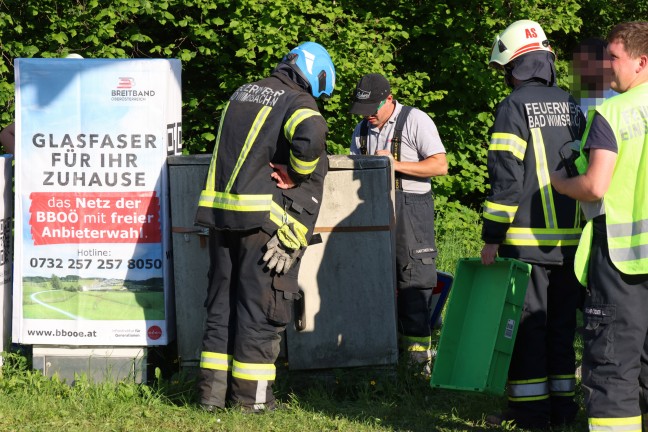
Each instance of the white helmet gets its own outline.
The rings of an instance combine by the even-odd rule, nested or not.
[[[496,67],[502,67],[518,57],[526,53],[536,51],[547,51],[555,55],[545,34],[542,28],[537,22],[530,20],[520,20],[513,23],[495,38],[490,59],[490,65]]]

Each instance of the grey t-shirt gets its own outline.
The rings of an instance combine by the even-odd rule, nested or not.
[[[424,112],[414,107],[409,114],[403,128],[401,140],[401,161],[416,162],[426,159],[433,155],[446,152],[433,120]],[[395,100],[395,109],[389,120],[383,125],[382,129],[375,128],[368,124],[367,149],[367,155],[373,155],[378,150],[391,150],[391,143],[397,118],[403,106]],[[430,177],[422,178],[410,176],[402,176],[403,192],[425,194],[431,190]],[[351,155],[360,155],[360,136],[361,122],[354,129],[350,150]]]

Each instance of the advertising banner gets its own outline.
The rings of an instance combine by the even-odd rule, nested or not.
[[[43,345],[122,345],[135,346],[166,345],[174,336],[169,213],[166,156],[181,151],[181,70],[179,60],[151,59],[17,59],[15,63],[16,91],[15,218],[15,261],[12,334],[14,342]]]

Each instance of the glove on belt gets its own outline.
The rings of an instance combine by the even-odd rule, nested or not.
[[[302,247],[306,247],[307,243],[305,236],[301,233],[297,232],[288,225],[283,224],[277,231],[266,245],[267,250],[263,257],[263,261],[266,262],[266,267],[270,270],[274,269],[277,274],[286,273],[302,252]]]

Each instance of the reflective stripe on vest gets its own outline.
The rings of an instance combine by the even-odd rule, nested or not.
[[[518,402],[542,400],[549,398],[549,388],[546,376],[545,378],[526,380],[508,380],[508,400]]]
[[[254,381],[271,381],[275,380],[276,374],[276,368],[274,364],[265,364],[245,363],[234,360],[232,367],[232,377],[242,379]]]
[[[488,150],[491,151],[507,151],[512,153],[517,159],[523,160],[527,145],[526,141],[513,134],[505,133],[493,133],[491,137],[490,144]]]
[[[492,221],[502,223],[512,223],[516,212],[517,212],[518,206],[512,206],[486,201],[484,206],[483,213],[483,217]]]
[[[506,234],[506,238],[503,243],[507,245],[524,246],[574,246],[578,245],[581,234],[581,228],[558,228],[554,229],[544,228],[532,228],[510,227]]]
[[[549,377],[549,391],[552,396],[574,396],[575,392],[576,381],[574,373],[571,375],[557,375]]]
[[[588,421],[590,431],[604,432],[641,432],[642,428],[642,420],[640,415],[635,417],[617,418],[589,418]]]
[[[643,260],[648,264],[648,219],[635,222],[627,223],[607,223],[607,229],[609,249],[610,256],[613,262],[634,261],[639,261]],[[628,243],[627,238],[631,238]]]
[[[227,371],[231,370],[232,364],[232,356],[227,354],[222,353],[218,353],[203,351],[201,355],[200,367],[206,369],[219,370],[223,371]]]
[[[293,229],[301,235],[305,237],[308,233],[307,227],[291,216],[279,205],[272,200],[272,195],[268,194],[252,195],[253,194],[241,195],[203,190],[200,196],[199,202],[199,206],[204,207],[243,212],[270,212],[270,220],[279,227],[287,223],[293,225]]]

